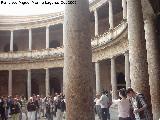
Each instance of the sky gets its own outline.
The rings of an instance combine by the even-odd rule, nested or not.
[[[6,15],[13,16],[21,16],[34,15],[45,14],[57,12],[60,12],[64,10],[64,6],[65,0],[0,0],[0,15],[3,15],[8,16]],[[74,2],[76,1],[72,0],[71,4],[75,4]],[[88,1],[92,1],[94,0],[90,0]]]
[[[6,15],[21,16],[30,15],[45,14],[50,13],[59,12],[64,10],[64,4],[62,4],[66,1],[64,0],[0,0],[0,15]],[[60,4],[55,4],[58,3]]]

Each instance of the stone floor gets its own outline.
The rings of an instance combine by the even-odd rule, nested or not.
[[[115,106],[111,106],[110,111],[110,116],[111,120],[118,120],[118,116],[117,107]],[[96,114],[95,116],[95,120],[99,120],[98,116]],[[46,118],[42,118],[39,120],[48,120]],[[24,117],[22,120],[26,120]],[[53,120],[57,120],[55,117]],[[11,120],[12,120],[12,118],[8,119]],[[65,120],[64,118],[63,120]]]

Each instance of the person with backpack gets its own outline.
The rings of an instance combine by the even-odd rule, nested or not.
[[[134,114],[135,120],[152,120],[151,116],[148,110],[146,101],[145,96],[141,93],[136,93],[132,88],[128,88],[126,92],[128,97],[130,98],[130,102],[131,102],[133,108],[133,112]]]
[[[11,112],[12,120],[19,120],[19,116],[21,112],[21,107],[20,103],[19,103],[17,98],[14,98],[13,104],[12,102],[10,109],[11,107]]]

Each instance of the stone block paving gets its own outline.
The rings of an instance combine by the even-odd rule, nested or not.
[[[118,115],[117,108],[115,108],[111,107],[110,110],[110,117],[111,119],[109,120],[118,120]],[[95,116],[95,120],[100,120],[96,114]],[[43,117],[38,120],[47,120],[47,119]],[[55,118],[54,116],[53,120],[57,120],[56,116]],[[22,120],[27,120],[24,118],[22,118]],[[63,118],[62,120],[67,120]],[[11,120],[12,120],[12,118],[8,119]]]

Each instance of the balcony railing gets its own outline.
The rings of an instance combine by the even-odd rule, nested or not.
[[[8,52],[4,52],[0,53],[0,61],[3,62],[21,61],[31,61],[38,60],[49,59],[53,59],[62,58],[64,56],[63,47],[58,47],[56,48],[52,48],[39,50],[25,51]],[[95,49],[107,44],[108,43],[115,39],[124,32],[124,31],[127,27],[127,23],[124,21],[116,27],[114,29],[104,33],[104,34],[97,36],[93,39],[91,41],[92,49]]]

